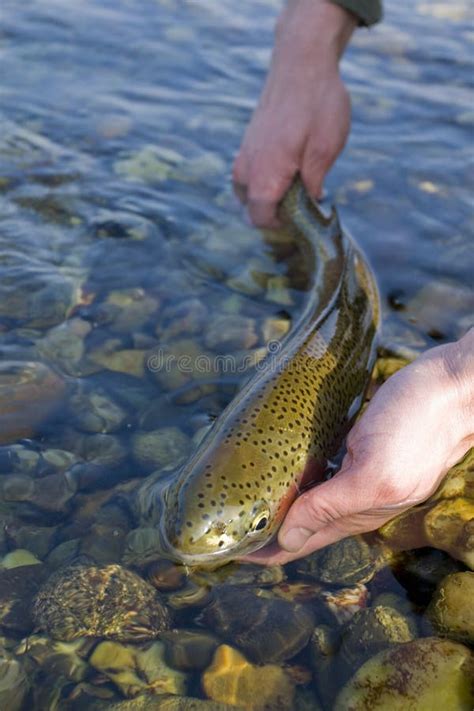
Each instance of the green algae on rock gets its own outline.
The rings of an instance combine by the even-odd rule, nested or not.
[[[465,642],[474,645],[474,573],[467,571],[452,574],[443,579],[437,589],[426,611],[426,616],[433,626],[436,633],[441,636],[445,636],[460,642]]]
[[[339,650],[338,657],[344,668],[346,674],[352,673],[366,660],[385,648],[400,643],[412,641],[417,635],[417,629],[415,620],[413,616],[408,616],[388,606],[377,605],[357,612],[343,631]]]
[[[297,572],[301,575],[327,584],[338,585],[350,585],[358,583],[364,583],[372,579],[375,574],[383,565],[385,561],[382,546],[375,544],[370,544],[361,536],[350,536],[313,553],[297,562]]]
[[[81,637],[99,637],[119,641],[141,641],[155,638],[161,631],[170,628],[170,615],[155,589],[137,575],[119,565],[97,566],[73,565],[54,572],[37,594],[34,606],[34,616],[39,629],[43,630],[53,638],[68,641]]]
[[[390,547],[396,550],[409,550],[415,548],[429,546],[445,551],[472,569],[474,568],[474,494],[473,462],[474,449],[471,449],[461,461],[451,468],[436,492],[425,502],[409,509],[382,526],[378,532]]]
[[[426,711],[433,711],[433,709],[452,709],[458,711],[471,711],[474,704],[474,689],[472,683],[474,672],[474,656],[468,648],[452,641],[433,638],[423,638],[381,652],[366,662],[347,683],[336,699],[333,711]]]
[[[463,497],[456,497],[452,499],[443,499],[436,503],[426,514],[424,518],[424,530],[428,545],[444,550],[454,557],[462,561],[470,568],[474,570],[474,532],[473,528],[474,514],[474,499]]]

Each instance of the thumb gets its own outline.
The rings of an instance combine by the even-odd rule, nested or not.
[[[370,506],[365,488],[358,473],[349,465],[346,469],[343,469],[332,479],[314,487],[298,497],[290,509],[279,532],[278,539],[280,546],[288,551],[295,552],[304,547],[313,536],[326,530],[332,540],[348,535],[345,531],[336,532],[338,521],[342,524],[344,519],[367,510]]]

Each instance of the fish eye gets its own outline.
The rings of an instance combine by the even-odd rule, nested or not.
[[[263,512],[258,515],[255,519],[252,524],[252,531],[260,531],[264,529],[267,525],[269,521],[269,517],[267,512]]]

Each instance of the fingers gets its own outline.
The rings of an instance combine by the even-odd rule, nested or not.
[[[292,554],[284,550],[275,542],[274,542],[255,552],[241,558],[240,561],[266,565],[281,565],[289,562],[292,558]]]
[[[310,545],[328,545],[322,541],[327,539],[332,542],[350,533],[342,523],[357,514],[371,510],[371,497],[366,490],[360,477],[350,469],[346,469],[337,476],[330,480],[309,490],[300,496],[291,507],[280,530],[278,538],[280,546],[290,552],[298,551],[301,555],[311,541]],[[317,539],[313,539],[316,534],[319,534]]]
[[[278,205],[281,200],[290,186],[296,173],[296,167],[291,167],[285,172],[276,173],[271,174],[266,170],[261,172],[258,170],[251,175],[248,190],[248,200],[247,204],[250,217],[253,223],[258,227],[277,227],[279,223],[277,216],[277,211]]]
[[[290,186],[297,171],[297,164],[290,158],[277,149],[273,150],[267,150],[256,152],[249,160],[247,151],[243,150],[237,157],[234,164],[233,173],[234,183],[237,195],[245,202],[252,222],[258,227],[278,227],[277,208],[279,203]]]

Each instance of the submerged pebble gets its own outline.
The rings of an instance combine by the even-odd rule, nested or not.
[[[168,666],[165,660],[164,646],[162,642],[155,642],[148,646],[144,647],[133,645],[127,645],[112,641],[103,641],[94,650],[89,660],[89,664],[111,680],[125,697],[132,698],[144,692],[150,692],[154,694],[184,694],[186,685],[186,677],[183,673]]]
[[[126,538],[123,556],[123,563],[128,566],[133,566],[137,568],[142,568],[154,561],[160,558],[161,537],[158,528],[149,526],[151,527],[139,527],[129,532]]]
[[[86,352],[86,339],[92,329],[91,323],[79,318],[72,318],[49,330],[46,334],[37,344],[38,353],[44,358],[53,363],[65,373],[71,376],[81,376],[98,369],[90,366],[85,360]]]
[[[474,570],[474,531],[471,524],[474,519],[474,499],[463,497],[458,497],[451,499],[443,499],[427,512],[424,518],[424,532],[426,536],[427,543],[432,546],[444,550],[454,557],[462,561],[470,568]]]
[[[208,382],[218,375],[219,367],[212,355],[201,347],[195,340],[181,338],[167,343],[161,343],[159,347],[149,352],[147,359],[147,366],[152,376],[166,392],[181,390],[179,402],[185,404],[195,402],[203,395],[215,391],[215,385]]]
[[[10,711],[19,711],[23,708],[23,704],[30,687],[30,682],[19,660],[2,650],[0,652],[0,708]]]
[[[446,636],[457,641],[464,642],[474,645],[474,573],[466,571],[452,574],[443,579],[437,589],[427,609],[426,614],[436,633],[442,636]]]
[[[191,630],[181,628],[162,633],[161,638],[165,646],[165,659],[170,666],[181,671],[187,672],[205,669],[211,662],[214,652],[219,644],[219,640],[215,636],[210,633],[205,631]]]
[[[176,590],[182,587],[186,580],[186,570],[181,566],[177,565],[171,561],[165,560],[156,560],[148,566],[146,573],[146,578],[157,590],[164,591]]]
[[[250,660],[259,663],[280,663],[293,657],[306,646],[309,641],[314,623],[314,616],[310,608],[302,604],[274,597],[259,596],[255,590],[224,585],[213,589],[213,600],[199,615],[199,622],[211,628],[225,641],[239,647]]]
[[[255,320],[247,317],[236,314],[235,315],[228,314],[214,316],[206,330],[204,336],[204,343],[207,348],[219,352],[226,352],[230,350],[247,349],[251,348],[258,343],[258,337]]]
[[[392,645],[412,641],[417,635],[417,630],[414,618],[406,615],[390,607],[378,605],[357,612],[343,631],[338,657],[342,665],[346,675],[353,673],[363,662],[383,649]]]
[[[156,695],[148,694],[142,694],[130,700],[115,701],[107,705],[108,711],[236,711],[235,705],[224,704],[212,701],[199,699],[194,697],[176,696],[161,696],[157,698]],[[91,696],[85,696],[86,704],[86,709],[93,711],[103,711],[104,707],[103,701],[99,700],[91,703]],[[76,707],[73,707],[73,711],[76,711]],[[78,706],[77,711],[82,707]]]
[[[18,520],[8,522],[4,521],[4,528],[7,541],[10,549],[24,549],[28,546],[29,553],[38,558],[43,560],[54,546],[57,530],[57,526],[41,526],[22,522]]]
[[[122,373],[138,378],[142,378],[145,374],[147,349],[141,350],[133,348],[120,348],[120,344],[113,340],[105,342],[101,348],[95,350],[89,354],[89,360],[107,370],[115,372]]]
[[[189,453],[191,444],[188,436],[179,429],[175,427],[164,427],[162,428],[148,432],[138,432],[133,436],[132,447],[134,456],[140,465],[150,471],[155,469],[174,468],[179,466],[187,457]]]
[[[33,436],[37,429],[60,404],[65,394],[65,383],[60,377],[45,365],[39,362],[33,362],[3,361],[0,365],[0,444],[11,443],[20,438]]]
[[[33,609],[33,601],[40,587],[50,572],[46,566],[34,564],[35,565],[25,565],[8,569],[0,568],[0,626],[3,631],[14,636],[23,636],[30,633],[34,626]]]
[[[71,418],[79,429],[91,433],[109,433],[117,431],[124,425],[126,418],[126,412],[103,391],[99,388],[90,389],[82,388],[71,395],[69,402],[69,408],[72,418]]]
[[[6,475],[0,479],[0,500],[8,503],[18,516],[29,521],[51,523],[51,519],[48,515],[53,516],[53,522],[62,517],[70,511],[77,488],[73,479],[66,474],[53,474],[36,479],[18,474]]]
[[[0,563],[0,567],[8,569],[11,569],[23,566],[36,565],[41,564],[41,561],[31,552],[25,549],[17,549],[4,556]]]
[[[90,652],[92,644],[91,640],[82,638],[71,642],[56,641],[44,636],[36,634],[23,639],[15,649],[15,653],[21,658],[30,675],[38,673],[38,684],[43,674],[64,677],[69,681],[80,682],[85,678],[90,670],[85,660]]]
[[[242,707],[248,711],[280,711],[294,708],[294,686],[289,677],[281,667],[273,665],[256,666],[247,661],[241,653],[227,645],[222,645],[216,650],[212,663],[204,673],[202,677],[202,684],[205,694],[210,698],[216,701]]]

